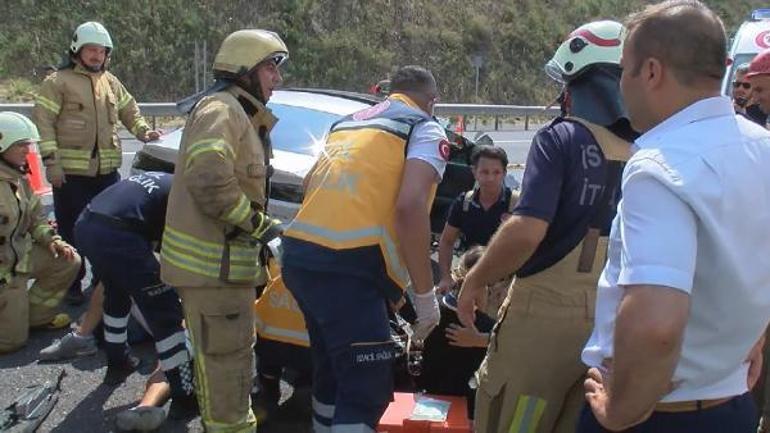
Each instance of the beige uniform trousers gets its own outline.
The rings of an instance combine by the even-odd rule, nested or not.
[[[76,277],[80,267],[81,260],[78,255],[74,261],[70,262],[61,257],[55,258],[46,247],[33,242],[29,260],[30,272],[26,274],[17,274],[8,285],[0,286],[0,354],[14,351],[24,346],[28,338],[30,326],[41,326],[50,322],[58,312],[58,307],[67,289]],[[27,289],[29,279],[34,280],[33,286]]]
[[[577,272],[582,243],[561,261],[546,270],[531,276],[515,280],[501,309],[495,331],[491,337],[487,355],[476,375],[478,384],[474,419],[476,433],[574,433],[583,398],[583,381],[587,369],[580,359],[582,349],[592,330],[597,281],[606,258],[607,238],[600,238],[591,272]]]
[[[256,296],[255,290],[251,288],[188,288],[180,287],[178,292],[182,300],[187,330],[192,340],[196,380],[196,392],[201,412],[202,422],[207,432],[245,433],[256,431],[256,419],[251,409],[250,394],[255,372],[254,337],[255,316],[253,307]]]

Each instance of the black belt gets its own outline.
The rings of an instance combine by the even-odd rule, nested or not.
[[[116,229],[128,231],[141,235],[145,237],[149,237],[148,231],[145,226],[137,221],[127,220],[114,217],[94,212],[89,207],[85,211],[85,216],[90,219],[99,222]]]

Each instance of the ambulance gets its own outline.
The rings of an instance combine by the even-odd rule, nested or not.
[[[770,48],[770,8],[757,9],[752,12],[748,20],[743,23],[733,37],[729,54],[729,65],[722,84],[722,93],[729,96],[732,95],[732,86],[735,70],[739,65],[750,62],[758,52]]]

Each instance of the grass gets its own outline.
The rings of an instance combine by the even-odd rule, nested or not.
[[[37,90],[37,84],[27,79],[21,78],[15,78],[13,79],[0,80],[0,102],[5,103],[10,103],[33,102],[36,90]]]

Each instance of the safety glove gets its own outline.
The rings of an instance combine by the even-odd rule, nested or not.
[[[272,218],[263,212],[259,212],[252,218],[252,222],[254,229],[250,236],[265,245],[272,240],[280,236],[284,230],[284,226],[279,219]]]
[[[438,325],[440,318],[440,312],[438,302],[434,288],[426,293],[422,294],[414,293],[412,297],[413,306],[416,313],[416,322],[413,326],[413,332],[412,339],[421,344],[429,335],[434,328]]]

